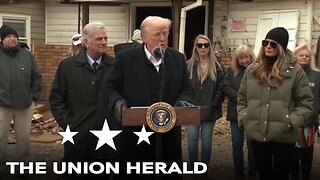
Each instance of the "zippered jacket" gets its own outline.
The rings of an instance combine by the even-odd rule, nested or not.
[[[9,50],[4,48],[1,44],[0,47],[0,106],[3,107],[15,109],[24,109],[30,106],[33,101],[37,101],[40,95],[42,84],[42,77],[34,57],[33,54],[24,48],[18,46]]]
[[[286,60],[280,69],[280,75],[283,79],[282,86],[275,88],[270,87],[266,82],[258,84],[252,73],[257,66],[257,63],[252,63],[246,70],[239,89],[238,96],[238,105],[237,103],[239,126],[244,128],[248,139],[263,142],[268,142],[268,141],[284,143],[293,143],[297,141],[297,129],[302,127],[311,114],[313,109],[313,96],[309,86],[307,77],[301,66],[297,64],[296,60],[293,54],[290,50],[286,51],[287,56]]]

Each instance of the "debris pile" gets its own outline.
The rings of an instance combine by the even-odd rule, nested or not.
[[[47,104],[40,104],[36,105],[34,114],[33,115],[32,123],[31,128],[31,134],[34,135],[53,134],[58,134],[58,132],[63,131],[63,130],[58,124],[54,118],[50,110],[50,106]]]
[[[52,134],[59,134],[57,133],[63,130],[58,124],[55,120],[50,110],[50,108],[48,104],[37,104],[35,108],[35,111],[33,115],[32,120],[30,135],[35,136],[39,135]],[[10,130],[11,134],[14,134],[14,122],[12,121]]]

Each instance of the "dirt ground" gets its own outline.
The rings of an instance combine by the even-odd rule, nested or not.
[[[196,178],[199,179],[227,180],[234,179],[233,176],[232,150],[230,138],[230,131],[229,124],[226,120],[221,120],[217,122],[214,131],[212,157],[209,170],[207,176],[203,176]],[[32,155],[32,160],[37,161],[47,162],[47,164],[53,164],[50,162],[62,160],[63,152],[63,146],[60,145],[60,142],[56,142],[52,143],[31,143]],[[315,145],[314,158],[312,173],[312,180],[316,180],[320,179],[320,145],[319,143]],[[62,178],[49,171],[51,166],[47,166],[47,175],[39,175],[35,176],[35,180],[40,180],[44,179],[49,180],[58,180]],[[185,129],[183,129],[183,159],[187,162],[187,152],[186,148],[187,146]],[[15,145],[10,143],[9,147],[8,156],[9,160],[14,160]],[[13,180],[20,179],[15,175],[10,175],[7,179]],[[189,176],[185,176],[183,180],[190,180],[195,178]]]

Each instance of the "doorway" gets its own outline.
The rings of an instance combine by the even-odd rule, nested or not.
[[[136,10],[136,20],[135,29],[140,29],[140,25],[145,18],[149,16],[159,16],[165,18],[172,19],[171,7],[137,7]],[[169,33],[168,44],[169,47],[172,47],[173,45],[172,28],[171,28]]]
[[[205,32],[205,6],[201,6],[199,7],[194,9],[187,12],[186,22],[185,41],[185,54],[188,60],[191,57],[194,40],[195,37],[199,34],[204,34]],[[143,20],[148,16],[160,16],[164,18],[167,18],[172,20],[172,7],[170,6],[154,6],[150,7],[136,7],[136,20],[134,29],[140,28],[140,25]],[[168,46],[171,47],[173,46],[172,28],[171,27],[168,42]]]
[[[186,20],[185,37],[184,49],[187,59],[190,59],[191,57],[194,43],[194,39],[200,34],[205,34],[205,6],[200,6],[187,12]]]

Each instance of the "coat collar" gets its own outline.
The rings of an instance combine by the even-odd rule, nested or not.
[[[295,56],[291,50],[287,49],[286,52],[286,59],[284,63],[281,67],[280,70],[279,75],[284,78],[288,78],[291,77],[291,73],[297,63]]]

